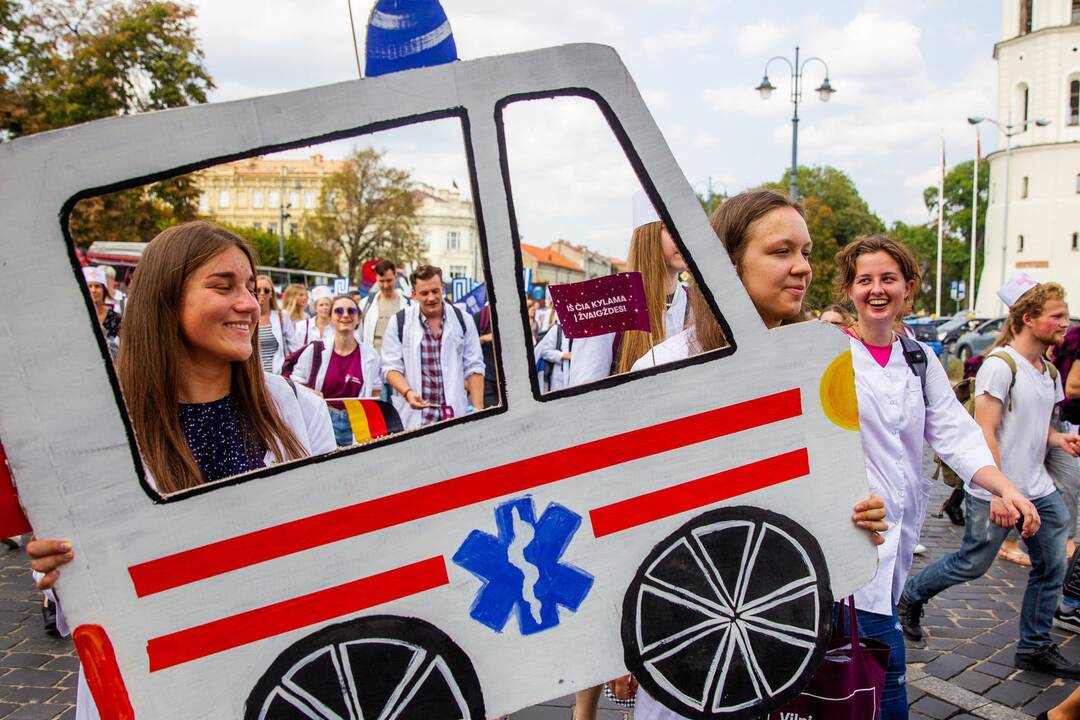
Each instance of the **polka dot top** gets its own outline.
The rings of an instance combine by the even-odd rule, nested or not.
[[[201,472],[203,482],[211,482],[263,467],[265,451],[260,442],[253,434],[237,403],[230,394],[218,400],[205,403],[180,403],[179,412],[182,430]]]

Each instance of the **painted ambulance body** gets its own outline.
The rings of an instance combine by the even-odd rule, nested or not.
[[[853,504],[868,495],[845,337],[818,322],[766,331],[620,59],[610,47],[577,45],[435,67],[262,98],[101,121],[0,145],[0,286],[0,363],[10,381],[0,399],[0,431],[22,503],[39,537],[71,538],[76,553],[58,585],[59,597],[95,679],[97,703],[122,716],[156,719],[286,717],[265,700],[293,680],[265,678],[271,666],[305,668],[320,652],[300,652],[306,640],[330,629],[338,640],[334,667],[341,670],[350,627],[367,618],[421,620],[460,648],[454,672],[471,672],[482,691],[483,710],[470,701],[426,716],[499,715],[599,683],[624,672],[624,602],[646,556],[692,518],[725,506],[753,506],[784,515],[817,539],[827,568],[821,598],[846,596],[872,578],[877,556],[867,537],[849,522]],[[463,126],[494,311],[503,407],[376,442],[352,451],[268,469],[162,501],[146,486],[137,452],[60,217],[75,199],[208,166],[221,161],[438,117],[458,117]],[[499,114],[507,103],[558,94],[585,95],[605,110],[644,186],[692,259],[726,324],[733,348],[673,365],[542,396],[536,387],[526,320]],[[472,617],[484,582],[453,560],[471,533],[497,535],[496,510],[529,500],[537,517],[554,504],[581,518],[558,560],[592,579],[576,610],[559,606],[556,625],[523,634],[519,608],[499,632]],[[365,712],[322,705],[295,690],[295,717],[358,718]],[[53,345],[42,354],[38,318],[17,303],[48,295]],[[420,657],[417,643],[381,638]],[[720,712],[701,716],[741,716],[738,707]]]

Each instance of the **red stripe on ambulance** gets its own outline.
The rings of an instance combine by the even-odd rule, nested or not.
[[[129,567],[137,596],[142,597],[306,550],[526,490],[579,475],[773,423],[801,415],[801,391],[797,388],[514,462],[255,531]]]
[[[807,450],[803,448],[631,498],[592,510],[590,514],[594,535],[598,538],[768,487],[810,474]]]
[[[347,615],[449,583],[444,557],[438,556],[385,572],[193,627],[149,640],[147,646],[150,672],[154,672],[304,627]]]

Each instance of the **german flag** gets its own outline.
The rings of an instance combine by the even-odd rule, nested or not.
[[[341,401],[347,412],[354,437],[358,443],[362,444],[372,439],[403,431],[403,426],[397,411],[390,402],[371,399],[348,399]]]

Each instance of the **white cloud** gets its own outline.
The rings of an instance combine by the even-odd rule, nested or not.
[[[695,137],[694,143],[701,148],[711,148],[717,146],[718,142],[715,136],[707,132],[699,131]]]
[[[662,89],[651,89],[641,88],[640,91],[645,102],[649,109],[654,113],[665,113],[671,111],[673,106],[669,93]]]
[[[787,44],[789,38],[795,29],[789,25],[778,25],[771,20],[766,18],[747,25],[740,29],[737,36],[737,48],[739,53],[743,55],[752,56],[775,52],[776,48]]]
[[[642,40],[642,47],[647,54],[656,54],[671,51],[683,51],[689,49],[699,48],[708,45],[715,38],[715,31],[710,25],[684,30],[673,30],[647,36]]]
[[[701,94],[702,99],[716,111],[723,113],[734,113],[759,118],[791,116],[792,107],[788,100],[789,92],[786,83],[773,82],[778,88],[769,100],[762,100],[759,93],[750,84],[746,83],[730,87],[706,89]]]

